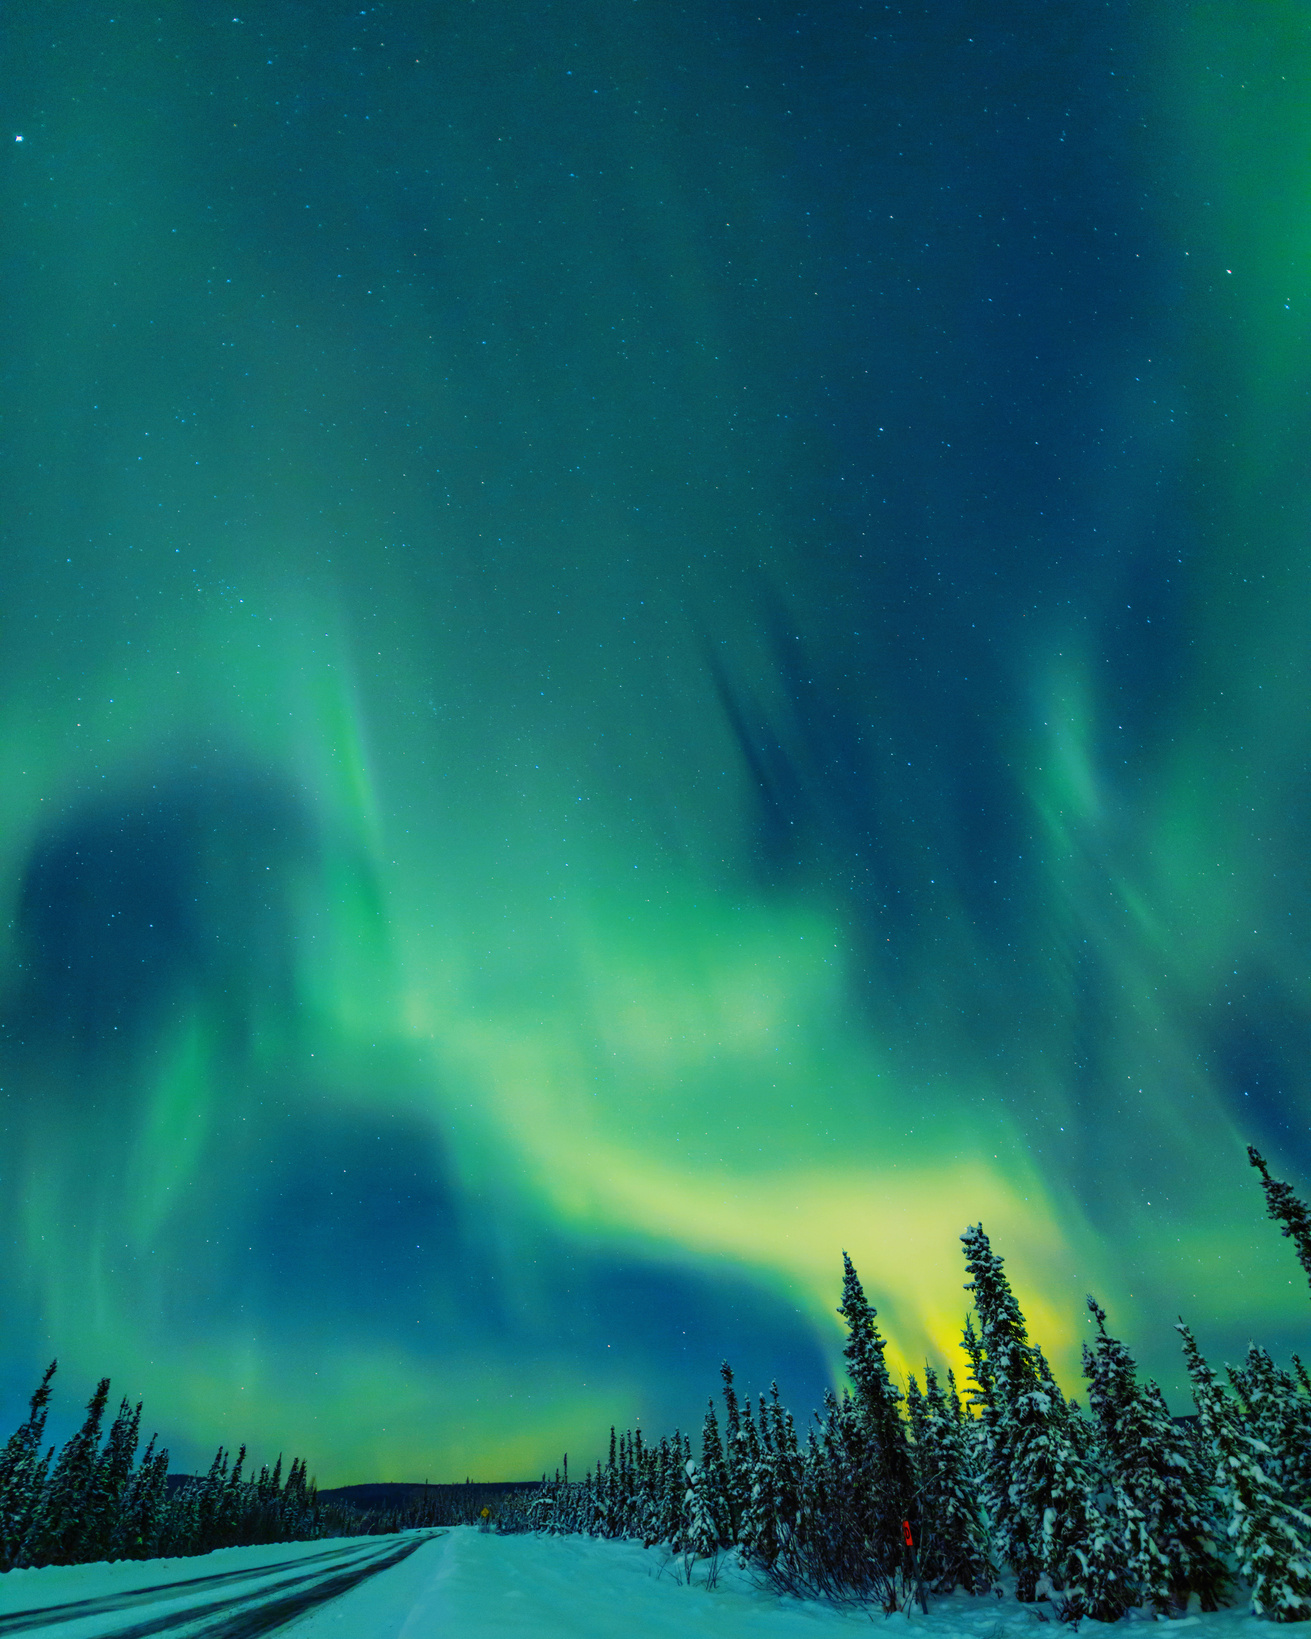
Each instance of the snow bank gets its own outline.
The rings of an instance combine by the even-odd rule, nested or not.
[[[1049,1639],[1064,1639],[1069,1630],[1038,1617],[1043,1608],[959,1595],[930,1602],[929,1614],[893,1615],[780,1598],[725,1560],[716,1588],[706,1589],[704,1567],[696,1566],[691,1587],[681,1581],[681,1563],[635,1543],[574,1537],[498,1536],[467,1527],[425,1545],[404,1564],[317,1611],[285,1631],[289,1636],[346,1639],[615,1639],[828,1639],[875,1629],[890,1639],[911,1639],[911,1629],[923,1639],[1034,1639],[1040,1625]],[[1151,1639],[1170,1639],[1177,1630],[1193,1639],[1271,1639],[1274,1631],[1306,1634],[1311,1622],[1277,1630],[1239,1609],[1154,1624]],[[1103,1625],[1083,1623],[1083,1635],[1110,1633]],[[1114,1627],[1121,1633],[1128,1627],[1146,1625],[1132,1617]]]

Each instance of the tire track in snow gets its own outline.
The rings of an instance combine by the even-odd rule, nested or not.
[[[319,1568],[307,1574],[299,1574],[306,1560],[179,1580],[121,1594],[20,1611],[0,1619],[0,1636],[108,1617],[109,1623],[95,1627],[94,1639],[149,1639],[155,1635],[173,1635],[175,1639],[257,1639],[403,1561],[440,1531],[409,1539],[399,1546],[337,1549],[309,1557],[311,1561],[353,1558],[352,1564]],[[192,1592],[238,1581],[249,1582],[262,1576],[270,1578],[256,1587],[205,1602],[188,1604],[159,1615],[123,1625],[113,1624],[113,1616],[147,1603],[173,1603]],[[91,1639],[91,1630],[84,1630],[78,1639]]]

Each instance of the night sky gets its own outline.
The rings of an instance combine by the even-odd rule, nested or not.
[[[841,1250],[852,1253],[903,1368],[953,1358],[966,1305],[958,1232],[981,1218],[1071,1391],[1088,1289],[1184,1410],[1174,1319],[1181,1310],[1214,1358],[1306,1345],[1307,1291],[1243,1155],[1253,1141],[1298,1189],[1311,1188],[1311,13],[1289,0],[784,4],[763,0],[438,0],[413,4],[13,1],[0,39],[0,1409],[11,1425],[52,1352],[67,1416],[106,1372],[189,1465],[223,1441],[305,1454],[321,1482],[519,1476],[595,1459],[612,1423],[696,1427],[722,1357],[804,1415],[839,1374]]]

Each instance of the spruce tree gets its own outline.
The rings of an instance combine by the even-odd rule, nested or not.
[[[652,1468],[652,1495],[643,1536],[643,1545],[648,1548],[667,1539],[671,1528],[666,1509],[671,1462],[669,1437],[663,1435],[655,1450]]]
[[[844,1252],[843,1298],[838,1311],[847,1324],[849,1337],[843,1349],[860,1416],[864,1424],[870,1463],[868,1490],[874,1553],[888,1575],[905,1560],[904,1521],[919,1535],[914,1473],[906,1425],[901,1412],[901,1393],[893,1384],[885,1362],[886,1343],[875,1324],[876,1310],[867,1300],[851,1258]]]
[[[815,1529],[810,1558],[816,1592],[865,1595],[881,1592],[897,1567],[888,1563],[885,1520],[880,1511],[878,1456],[862,1406],[845,1389],[840,1400],[828,1390],[814,1473],[813,1516]]]
[[[945,1594],[958,1587],[969,1593],[985,1593],[994,1583],[987,1518],[972,1466],[967,1434],[954,1412],[932,1367],[925,1364],[925,1391],[922,1396],[913,1375],[908,1379],[907,1398],[915,1440],[914,1454],[919,1488],[920,1545],[919,1571],[936,1593]]]
[[[208,1552],[222,1545],[220,1526],[223,1494],[227,1483],[229,1460],[227,1450],[219,1446],[205,1479],[199,1486],[196,1501],[196,1521],[197,1545],[193,1552]]]
[[[1214,1489],[1209,1479],[1214,1467],[1206,1460],[1205,1437],[1195,1422],[1183,1429],[1170,1412],[1163,1393],[1156,1381],[1148,1380],[1143,1391],[1151,1426],[1156,1430],[1155,1441],[1166,1454],[1166,1474],[1160,1485],[1161,1540],[1172,1563],[1186,1572],[1188,1588],[1198,1594],[1202,1612],[1220,1609],[1232,1578],[1216,1545],[1221,1534],[1216,1514]]]
[[[602,1507],[600,1533],[603,1537],[610,1538],[618,1534],[619,1491],[616,1428],[611,1424],[610,1431],[609,1453],[601,1496]]]
[[[753,1557],[765,1565],[771,1564],[777,1557],[779,1537],[779,1515],[782,1454],[775,1442],[780,1426],[771,1413],[771,1408],[763,1393],[760,1397],[756,1434],[757,1453],[751,1476],[748,1502],[741,1521],[737,1538],[741,1552],[741,1563],[746,1564]],[[774,1390],[776,1408],[777,1388],[775,1384]]]
[[[1283,1621],[1311,1620],[1311,1558],[1306,1551],[1311,1518],[1284,1501],[1262,1464],[1269,1454],[1263,1442],[1245,1432],[1234,1407],[1200,1353],[1190,1330],[1180,1321],[1186,1361],[1202,1428],[1213,1453],[1217,1486],[1228,1507],[1228,1535],[1240,1575],[1250,1584],[1252,1613]]]
[[[132,1407],[124,1398],[109,1432],[88,1489],[78,1557],[88,1560],[100,1560],[109,1557],[110,1547],[132,1473],[139,1436],[141,1402]]]
[[[918,1384],[915,1374],[911,1371],[907,1376],[905,1395],[907,1415],[912,1443],[912,1455],[917,1481],[921,1481],[920,1449],[923,1444],[925,1431],[925,1401]]]
[[[683,1551],[687,1529],[686,1497],[688,1476],[687,1467],[691,1460],[690,1446],[683,1435],[676,1429],[669,1442],[666,1462],[664,1466],[664,1490],[658,1540],[667,1544],[672,1552],[677,1553]]]
[[[241,1444],[222,1499],[220,1527],[221,1539],[224,1546],[231,1546],[244,1541],[244,1506],[246,1494],[242,1478],[247,1451],[246,1445]]]
[[[7,1571],[17,1563],[23,1545],[29,1534],[46,1481],[50,1455],[42,1458],[40,1449],[46,1423],[51,1392],[50,1384],[57,1367],[57,1361],[52,1361],[31,1398],[28,1417],[10,1437],[0,1455],[0,1572]]]
[[[1066,1612],[1072,1619],[1085,1614],[1104,1621],[1115,1621],[1133,1603],[1122,1552],[1095,1501],[1095,1485],[1070,1435],[1067,1408],[1037,1347],[1030,1346],[1035,1362],[1032,1378],[1017,1396],[1011,1415],[1009,1441],[1013,1467],[1010,1480],[1011,1541],[1019,1544],[1021,1563],[1045,1573],[1055,1589],[1062,1590]]]
[[[153,1434],[140,1461],[130,1476],[123,1493],[121,1506],[114,1524],[107,1557],[141,1559],[152,1557],[156,1553],[167,1497],[166,1493],[169,1454],[166,1448],[156,1452]],[[271,1534],[265,1540],[275,1540]]]
[[[1089,1404],[1098,1427],[1113,1498],[1113,1509],[1126,1555],[1128,1574],[1138,1598],[1164,1617],[1184,1610],[1190,1590],[1198,1593],[1204,1610],[1216,1609],[1228,1576],[1215,1547],[1209,1484],[1205,1471],[1198,1468],[1191,1440],[1172,1419],[1157,1384],[1138,1385],[1133,1359],[1125,1345],[1106,1330],[1105,1313],[1091,1296],[1087,1302],[1099,1329],[1093,1347],[1084,1346],[1084,1371],[1089,1383]]]
[[[756,1482],[762,1455],[762,1430],[757,1427],[750,1398],[746,1396],[741,1403],[738,1436],[738,1452],[737,1479],[742,1501],[735,1539],[740,1539],[743,1523],[751,1509],[753,1488]]]
[[[977,1334],[968,1319],[962,1342],[971,1362],[975,1403],[980,1407],[985,1429],[985,1470],[983,1475],[997,1548],[1016,1574],[1017,1599],[1032,1603],[1043,1567],[1041,1516],[1035,1518],[1030,1500],[1019,1482],[1020,1400],[1037,1383],[1023,1316],[1004,1273],[1003,1260],[993,1252],[981,1224],[967,1229],[961,1236],[970,1280],[965,1289],[972,1295],[979,1324]]]
[[[726,1492],[729,1538],[734,1542],[737,1538],[741,1519],[749,1500],[750,1478],[750,1461],[741,1426],[741,1413],[734,1384],[734,1374],[728,1362],[723,1360],[720,1368],[725,1409],[724,1443],[726,1474]]]
[[[631,1532],[635,1499],[635,1468],[633,1450],[633,1437],[631,1431],[625,1431],[619,1442],[619,1461],[617,1473],[617,1500],[615,1534],[620,1537],[627,1537]]]
[[[48,1480],[20,1553],[20,1563],[28,1565],[76,1563],[83,1529],[87,1499],[92,1490],[98,1466],[100,1429],[109,1388],[109,1378],[102,1379],[89,1402],[84,1423],[65,1445]]]
[[[710,1482],[704,1466],[689,1460],[686,1466],[687,1486],[685,1494],[686,1527],[684,1547],[695,1556],[709,1558],[719,1551],[721,1527]]]
[[[1305,1511],[1311,1499],[1311,1400],[1292,1375],[1277,1368],[1265,1350],[1252,1344],[1243,1367],[1226,1369],[1242,1405],[1247,1430],[1270,1448],[1271,1455],[1265,1466],[1287,1499]]]
[[[771,1386],[768,1408],[761,1400],[760,1425],[763,1432],[762,1450],[768,1454],[761,1466],[753,1492],[750,1548],[768,1564],[772,1564],[796,1534],[803,1478],[803,1464],[792,1417],[782,1405],[778,1385],[775,1381]],[[748,1546],[747,1534],[744,1530],[742,1540]]]
[[[732,1540],[728,1503],[728,1480],[713,1399],[709,1404],[703,1425],[701,1462],[698,1479],[699,1488],[697,1501],[705,1529],[712,1529],[715,1547],[727,1547]],[[701,1544],[705,1541],[702,1525],[694,1524],[693,1531],[697,1552],[704,1555],[711,1551]]]
[[[1249,1145],[1247,1151],[1251,1164],[1260,1174],[1267,1205],[1268,1216],[1281,1224],[1283,1235],[1293,1240],[1298,1259],[1310,1282],[1311,1280],[1311,1209],[1299,1198],[1288,1184],[1271,1178],[1266,1161],[1255,1147]]]
[[[997,1547],[1016,1573],[1018,1599],[1031,1603],[1043,1574],[1064,1593],[1064,1606],[1072,1618],[1084,1613],[1112,1621],[1132,1603],[1123,1554],[1096,1502],[1096,1478],[1081,1455],[1070,1411],[1041,1350],[1029,1342],[1023,1317],[998,1257],[979,1224],[962,1236],[980,1330],[976,1338],[967,1326],[966,1342],[987,1424],[987,1484]]]
[[[801,1485],[798,1510],[797,1528],[780,1558],[785,1575],[791,1576],[793,1587],[807,1585],[806,1566],[820,1535],[826,1498],[822,1447],[815,1428],[807,1430],[806,1446],[802,1456]]]

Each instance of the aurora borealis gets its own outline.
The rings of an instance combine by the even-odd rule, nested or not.
[[[516,1476],[595,1458],[610,1424],[697,1422],[721,1357],[804,1413],[839,1371],[841,1250],[851,1251],[902,1367],[953,1356],[965,1305],[958,1232],[981,1218],[1069,1389],[1076,1390],[1086,1290],[1178,1400],[1177,1312],[1216,1359],[1305,1337],[1306,1292],[1243,1157],[1251,1141],[1300,1189],[1311,1187],[1310,689],[1311,16],[1304,5],[778,5],[437,0],[429,6],[17,4],[1,24],[0,879],[6,900],[0,1085],[0,1409],[12,1422],[52,1352],[69,1407],[107,1372],[188,1464],[222,1441],[305,1453],[321,1482]]]

